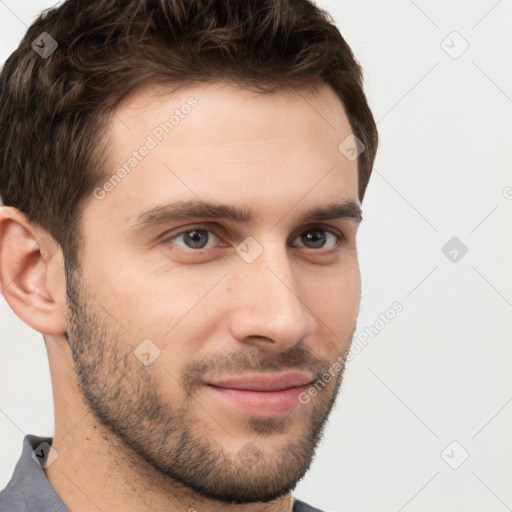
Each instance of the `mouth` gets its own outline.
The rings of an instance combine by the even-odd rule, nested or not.
[[[299,396],[313,382],[313,375],[303,372],[292,371],[279,373],[252,374],[208,381],[205,386],[215,398],[245,414],[256,417],[268,418],[282,416],[288,414],[300,405]]]

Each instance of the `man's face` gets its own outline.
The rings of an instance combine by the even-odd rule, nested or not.
[[[112,165],[100,187],[88,201],[83,214],[84,248],[80,255],[81,271],[68,282],[70,309],[68,335],[81,390],[93,414],[142,460],[157,470],[206,497],[235,502],[269,501],[289,492],[306,472],[341,384],[342,371],[332,372],[337,360],[348,350],[355,326],[360,296],[360,278],[356,247],[357,221],[348,207],[328,215],[304,217],[305,212],[351,201],[358,207],[357,162],[347,159],[337,148],[352,131],[338,97],[325,85],[314,96],[292,90],[262,95],[233,86],[214,84],[207,87],[188,87],[166,96],[156,89],[139,93],[120,106],[110,126]],[[245,212],[248,219],[210,216],[214,209],[189,214],[172,207],[179,202],[210,203]],[[322,375],[330,371],[334,378],[322,380]],[[306,392],[316,383],[316,395]]]

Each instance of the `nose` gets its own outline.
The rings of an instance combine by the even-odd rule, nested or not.
[[[231,331],[236,340],[245,344],[259,345],[269,350],[282,351],[302,341],[315,330],[316,323],[315,316],[309,308],[307,298],[300,295],[305,291],[298,286],[298,269],[294,270],[285,247],[271,249],[265,248],[260,256],[251,263],[239,260],[232,277],[233,306],[231,320]]]

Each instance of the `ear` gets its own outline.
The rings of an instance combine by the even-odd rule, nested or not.
[[[10,307],[23,322],[42,334],[55,335],[63,335],[66,329],[65,276],[62,252],[48,232],[30,223],[22,212],[13,207],[0,206],[0,290]]]

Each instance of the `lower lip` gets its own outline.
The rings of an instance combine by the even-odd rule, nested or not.
[[[287,414],[294,410],[300,403],[299,398],[300,393],[306,390],[307,386],[294,387],[283,390],[275,391],[256,391],[217,387],[209,385],[207,387],[218,397],[234,406],[239,410],[252,416],[265,418],[282,416]]]

